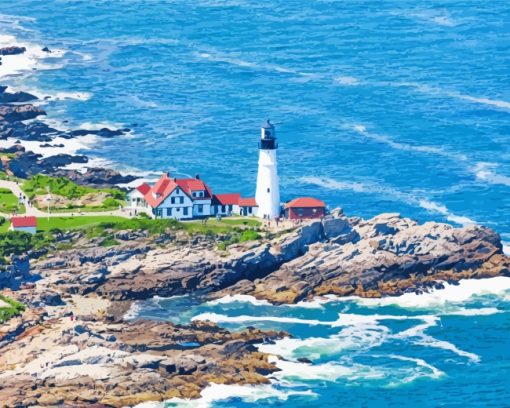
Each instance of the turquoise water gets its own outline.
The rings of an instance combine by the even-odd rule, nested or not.
[[[157,298],[138,305],[136,316],[186,323],[192,320],[211,320],[231,330],[239,330],[247,326],[288,331],[293,337],[260,346],[260,350],[286,359],[276,363],[281,370],[271,376],[272,386],[260,388],[247,396],[237,389],[226,389],[216,393],[216,398],[205,400],[213,407],[250,407],[254,406],[297,407],[347,406],[358,407],[398,407],[410,405],[416,407],[507,407],[510,396],[508,373],[510,369],[510,340],[508,334],[510,327],[510,277],[476,282],[464,281],[459,287],[447,286],[446,290],[426,295],[408,295],[395,299],[373,300],[354,299],[336,300],[331,298],[293,306],[273,306],[252,299],[232,298],[217,302],[203,303],[198,299],[179,297],[167,299]],[[174,401],[165,406],[199,406]],[[310,359],[310,363],[299,361],[300,357]]]
[[[0,82],[54,96],[45,103],[50,121],[76,127],[106,124],[134,129],[130,135],[92,145],[85,153],[108,161],[118,168],[151,176],[164,170],[188,174],[200,173],[215,191],[238,191],[247,196],[255,194],[258,124],[268,116],[277,124],[282,195],[284,201],[301,194],[322,197],[330,207],[341,206],[350,214],[368,217],[387,210],[420,220],[447,221],[458,225],[476,222],[491,226],[510,242],[510,147],[510,8],[507,1],[423,1],[232,1],[208,0],[182,1],[78,1],[0,0],[0,34],[14,35],[21,42],[62,51],[64,56],[43,61],[47,64],[14,77],[2,78]],[[219,322],[234,329],[247,324],[286,329],[299,339],[286,354],[290,362],[305,354],[314,366],[290,366],[275,378],[274,386],[260,392],[277,393],[267,400],[252,395],[211,404],[230,407],[255,406],[309,407],[318,406],[509,406],[509,331],[508,293],[464,299],[450,307],[483,310],[469,315],[453,314],[441,307],[362,306],[356,300],[328,304],[316,309],[258,306],[246,302],[190,308],[188,301],[144,309],[150,317],[173,318],[183,311],[190,318],[204,312],[228,316],[251,315],[316,320],[321,324],[285,323],[271,318],[264,321]],[[371,317],[351,325],[336,325],[339,313]],[[374,314],[406,317],[379,319]]]

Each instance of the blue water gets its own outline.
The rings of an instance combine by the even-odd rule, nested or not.
[[[293,306],[274,306],[233,299],[225,303],[203,303],[198,299],[183,297],[164,299],[159,298],[139,304],[137,316],[186,323],[194,319],[211,320],[231,330],[240,330],[247,326],[288,331],[293,337],[260,346],[260,350],[283,357],[286,361],[276,363],[282,370],[272,375],[272,387],[262,387],[250,397],[241,398],[235,389],[220,393],[214,401],[209,401],[212,407],[318,407],[329,406],[369,407],[507,407],[510,396],[510,350],[510,292],[509,277],[494,283],[491,291],[487,285],[461,301],[452,294],[412,296],[410,301],[403,298],[392,300],[374,300],[348,299]],[[164,406],[196,406],[172,400]],[[453,290],[461,293],[466,290],[462,286]],[[310,359],[311,363],[298,361],[303,357]]]
[[[348,214],[369,217],[387,210],[423,221],[432,219],[457,224],[481,223],[492,227],[510,242],[510,147],[510,7],[506,1],[425,0],[307,1],[164,0],[84,1],[0,0],[0,33],[14,35],[21,41],[66,51],[55,69],[30,71],[21,76],[1,79],[2,83],[35,89],[49,95],[65,92],[90,94],[89,100],[51,99],[46,103],[50,120],[77,126],[93,123],[105,123],[134,129],[131,135],[98,143],[85,153],[108,160],[119,169],[151,174],[167,170],[184,174],[199,174],[218,192],[238,191],[253,197],[256,179],[258,124],[268,116],[277,124],[282,195],[284,201],[301,194],[322,197],[330,207],[342,206]],[[481,357],[479,362],[433,347],[416,346],[396,337],[375,347],[321,357],[314,364],[339,358],[386,373],[383,379],[368,379],[361,374],[357,380],[315,381],[312,388],[319,396],[291,396],[287,402],[277,398],[279,406],[403,406],[508,406],[508,312],[485,316],[445,316],[425,331]],[[299,325],[289,330],[299,336],[326,336],[339,331],[322,325],[310,327]],[[309,317],[335,319],[336,306],[327,306],[326,311],[311,310],[299,312]],[[422,360],[442,373],[435,378],[430,369],[415,362],[390,358],[391,353]],[[376,323],[398,333],[407,322],[392,320]],[[417,367],[425,374],[405,384],[401,377],[412,378]],[[363,314],[380,313],[379,308],[359,311]],[[263,322],[263,327],[276,327],[275,322]],[[270,313],[285,313],[280,308],[271,308]],[[243,406],[238,400],[228,406]]]

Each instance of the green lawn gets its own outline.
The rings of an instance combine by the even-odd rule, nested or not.
[[[41,217],[37,219],[37,229],[41,231],[48,231],[52,229],[57,229],[64,230],[90,227],[104,223],[110,223],[117,224],[125,222],[125,218],[113,216],[103,216],[86,216],[64,217],[49,217],[51,218]]]
[[[0,188],[0,212],[11,214],[17,209],[19,214],[23,214],[25,212],[25,208],[23,205],[19,206],[19,202],[17,197],[8,189],[4,188]]]

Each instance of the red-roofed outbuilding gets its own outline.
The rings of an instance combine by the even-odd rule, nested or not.
[[[286,218],[293,220],[298,219],[317,219],[323,217],[325,214],[326,206],[324,202],[318,199],[310,197],[300,197],[288,202],[285,206],[285,212]]]
[[[11,223],[10,230],[15,231],[19,231],[28,232],[34,234],[36,233],[37,223],[37,218],[34,216],[16,216],[11,218]]]

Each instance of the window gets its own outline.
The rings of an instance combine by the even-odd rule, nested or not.
[[[303,209],[298,209],[297,212],[298,216],[301,217],[303,216]]]
[[[226,206],[224,205],[222,206],[221,207],[221,212],[224,212],[222,213],[226,212]]]
[[[188,207],[184,207],[183,209],[183,213],[184,215],[188,215]]]
[[[231,212],[233,208],[233,206],[231,205],[228,206],[228,211]]]
[[[171,197],[171,204],[175,204],[175,197]]]
[[[203,212],[203,205],[198,205],[198,212],[201,213]]]
[[[166,210],[166,214],[169,218],[172,214],[172,208],[167,208]]]
[[[267,188],[267,193],[270,193],[270,188]]]
[[[176,190],[176,194],[179,194],[180,193],[180,189],[178,188],[176,188],[175,192]]]
[[[183,204],[184,202],[184,197],[180,197],[180,204]]]
[[[252,212],[252,208],[250,207],[248,207],[248,213],[251,214]]]

